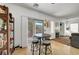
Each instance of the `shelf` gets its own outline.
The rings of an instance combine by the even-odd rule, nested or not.
[[[7,33],[7,30],[1,30],[0,33],[5,33],[3,34]]]
[[[2,18],[2,20],[7,21],[8,17],[7,18],[7,14],[1,14],[0,12],[0,18]]]
[[[13,31],[15,30],[11,30],[9,31]]]
[[[9,19],[10,23],[14,23],[14,21],[10,20]]]
[[[4,16],[8,14],[0,13],[0,16]]]

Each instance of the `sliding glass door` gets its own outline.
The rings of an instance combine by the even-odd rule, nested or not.
[[[44,33],[44,25],[42,20],[35,20],[35,34],[39,35],[43,35]]]

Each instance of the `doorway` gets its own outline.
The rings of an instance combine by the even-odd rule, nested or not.
[[[39,35],[43,35],[44,33],[44,22],[45,21],[36,19],[28,18],[28,38],[32,38],[34,35],[38,34]]]
[[[44,24],[43,20],[36,19],[28,18],[28,46],[29,54],[31,54],[31,44],[34,38],[32,37],[37,34],[38,35],[43,35],[44,31],[44,26],[43,22]]]

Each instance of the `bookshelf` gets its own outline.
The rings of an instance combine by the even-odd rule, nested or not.
[[[8,27],[9,23],[9,19],[8,21],[9,18],[8,15],[9,17],[8,11],[8,7],[0,5],[0,55],[5,55],[9,54],[9,25]]]
[[[9,10],[8,7],[0,5],[0,55],[9,55],[13,53],[15,49],[14,46],[14,18],[10,12],[9,14]]]

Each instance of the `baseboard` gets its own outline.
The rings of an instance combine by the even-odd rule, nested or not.
[[[14,48],[22,48],[22,46],[19,46],[19,45]]]

